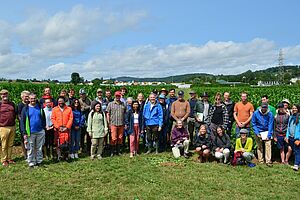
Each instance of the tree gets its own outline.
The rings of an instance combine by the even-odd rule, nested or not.
[[[79,73],[75,72],[74,71],[71,75],[71,83],[74,83],[72,84],[77,85],[79,83],[83,83],[84,82],[84,78],[82,77],[80,77]]]

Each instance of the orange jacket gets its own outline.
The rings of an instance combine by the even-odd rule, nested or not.
[[[52,113],[51,119],[54,126],[57,129],[63,126],[68,128],[70,131],[73,121],[73,113],[71,108],[67,106],[65,106],[62,112],[59,106],[57,106],[53,108]]]

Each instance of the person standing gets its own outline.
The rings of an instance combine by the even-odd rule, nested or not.
[[[71,106],[73,102],[76,98],[75,95],[75,90],[71,88],[69,91],[68,96],[70,97],[68,99],[70,103]]]
[[[125,115],[127,111],[125,104],[121,101],[121,92],[116,90],[115,95],[115,99],[114,101],[109,103],[106,110],[107,112],[107,119],[111,132],[111,156],[118,155],[119,155],[120,148],[122,144],[123,140],[124,128],[126,129],[127,127],[125,124]]]
[[[94,101],[94,102],[97,101],[95,102],[100,102],[102,109],[103,112],[106,112],[106,109],[108,105],[109,101],[104,97],[103,96],[103,91],[100,87],[98,90],[97,88],[97,96]]]
[[[6,89],[2,89],[0,92],[1,99],[0,106],[0,136],[1,140],[2,154],[1,158],[2,166],[8,166],[8,164],[12,164],[16,163],[12,160],[12,148],[14,143],[15,133],[15,121],[17,112],[16,111],[15,104],[9,100],[9,93]]]
[[[53,103],[52,107],[56,106],[57,105],[57,101],[55,100],[51,94],[51,90],[50,87],[45,87],[44,89],[44,93],[40,100],[39,101],[39,102],[43,109],[46,105],[45,104],[45,99],[51,99],[52,104]]]
[[[211,135],[212,139],[216,136],[216,131],[217,127],[221,126],[224,129],[222,130],[226,130],[227,128],[228,122],[229,116],[228,118],[228,113],[226,107],[222,102],[221,95],[221,93],[217,93],[215,97],[215,101],[214,105],[210,107],[209,112],[207,119],[207,123],[211,131]]]
[[[37,99],[35,94],[31,93],[29,96],[29,104],[25,106],[22,110],[21,117],[21,132],[24,138],[25,142],[26,145],[27,141],[29,143],[28,160],[29,167],[32,167],[41,165],[43,160],[43,154],[42,150],[45,140],[45,136],[46,120],[44,110],[37,103]]]
[[[291,157],[293,150],[295,154],[296,153],[295,136],[298,131],[299,134],[300,130],[300,122],[299,124],[300,118],[300,105],[293,105],[292,108],[292,114],[289,118],[289,119],[285,141],[288,145],[288,152],[286,155],[286,161],[289,161],[290,156]],[[297,166],[293,166],[296,167],[297,169]],[[285,108],[284,111],[286,111]],[[299,151],[298,153],[300,153]],[[299,165],[298,166],[299,168]]]
[[[29,104],[29,96],[30,92],[25,90],[21,92],[21,97],[22,101],[17,105],[17,111],[19,123],[19,130],[21,130],[20,124],[21,118],[21,114],[22,110],[25,106]],[[25,161],[27,158],[27,149],[25,147],[24,141],[24,137],[21,136],[21,143],[23,154]]]
[[[70,133],[73,122],[73,113],[71,107],[66,106],[64,97],[59,97],[58,100],[58,106],[54,107],[52,111],[52,114],[51,119],[54,127],[55,133],[56,148],[58,157],[58,162],[60,159],[62,155],[64,159],[68,159],[68,155],[70,138]]]
[[[174,101],[171,107],[171,114],[172,118],[176,121],[182,121],[184,127],[187,131],[187,119],[191,111],[189,102],[185,100],[184,99],[184,93],[183,91],[179,91],[178,94],[178,100]],[[175,125],[174,123],[173,125]]]
[[[130,157],[132,157],[138,154],[139,146],[139,137],[140,133],[144,130],[143,115],[143,113],[141,109],[140,111],[140,106],[138,102],[136,101],[135,100],[132,104],[132,109],[128,111],[127,110],[126,121],[125,119],[128,130],[127,131],[128,135],[129,133],[130,143]]]
[[[225,104],[228,114],[228,119],[229,119],[227,127],[226,132],[229,136],[231,136],[232,128],[233,124],[235,120],[234,119],[234,115],[233,117],[235,103],[231,100],[230,95],[230,93],[228,92],[224,92],[224,96],[223,94],[224,99],[223,103]]]
[[[108,132],[108,126],[105,114],[102,109],[101,104],[100,102],[96,102],[93,106],[90,113],[89,112],[87,130],[92,140],[91,155],[91,159],[93,160],[97,157],[98,159],[102,159],[102,155],[104,147],[104,139]]]
[[[70,150],[69,154],[70,153],[69,157],[72,159],[77,159],[79,158],[78,155],[80,139],[81,131],[82,127],[84,127],[86,118],[85,119],[85,115],[82,113],[80,103],[78,99],[73,99],[71,106],[73,114],[73,122],[71,130]]]
[[[55,156],[56,156],[54,150],[54,129],[53,124],[51,119],[52,113],[52,109],[53,104],[51,100],[52,99],[46,99],[45,102],[45,108],[43,109],[45,114],[46,123],[45,134],[44,152],[44,156],[47,156],[48,158],[52,157],[53,160]]]
[[[242,92],[241,95],[241,101],[235,104],[234,109],[234,118],[236,122],[236,138],[239,138],[239,133],[241,128],[246,128],[250,133],[250,124],[254,110],[254,109],[253,105],[249,102],[247,100],[248,95],[246,92]]]
[[[272,114],[268,108],[268,104],[266,103],[261,103],[261,108],[255,111],[252,118],[253,132],[254,130],[257,147],[258,160],[260,163],[264,163],[263,154],[263,143],[265,146],[265,159],[267,166],[271,167],[272,166],[271,155],[271,139],[273,134],[274,118],[273,114]]]
[[[192,91],[190,91],[190,99],[188,101],[190,105],[190,113],[188,119],[187,118],[188,128],[189,136],[191,144],[193,144],[194,135],[195,129],[195,116],[194,111],[197,101],[198,101],[197,98],[196,92]]]
[[[90,111],[91,105],[91,101],[87,96],[87,95],[86,91],[82,88],[79,90],[80,98],[79,100],[80,104],[82,113],[85,117],[86,120]],[[81,152],[89,154],[90,153],[91,145],[91,139],[89,136],[89,135],[86,130],[87,127],[86,124],[82,127],[81,132],[81,142],[80,140],[81,147]],[[85,139],[86,141],[86,146],[85,143]]]
[[[274,117],[276,114],[276,110],[274,106],[273,108],[273,106],[269,104],[269,100],[268,95],[264,95],[262,96],[261,97],[261,103],[267,103],[268,105],[268,109],[269,107],[270,113],[271,111]],[[259,107],[256,109],[260,109],[260,105]]]
[[[158,100],[160,105],[161,105],[163,112],[163,125],[161,130],[159,134],[159,149],[162,153],[163,152],[167,150],[167,127],[169,119],[170,113],[170,109],[168,108],[168,104],[166,103],[166,99],[165,95],[161,94],[160,93]]]
[[[156,155],[158,152],[158,147],[159,149],[158,142],[159,133],[162,129],[163,123],[163,111],[161,105],[157,102],[155,93],[154,95],[152,92],[149,96],[149,102],[144,106],[143,115],[145,123],[146,129],[147,143],[147,147],[148,149],[146,153],[147,154],[151,153],[153,147],[156,151]]]
[[[280,151],[280,155],[282,164],[288,164],[287,154],[291,154],[292,153],[292,149],[288,148],[288,151],[286,155],[285,154],[285,148],[288,146],[285,140],[286,134],[288,128],[289,116],[285,111],[284,109],[284,105],[281,103],[279,103],[277,107],[278,107],[278,111],[276,115],[275,114],[274,125],[274,140],[277,144],[277,147]]]
[[[112,98],[111,90],[110,89],[106,89],[105,94],[105,96],[108,102],[113,102],[114,100],[113,96]]]
[[[209,110],[210,109],[212,105],[210,104],[208,100],[209,96],[207,92],[203,92],[205,93],[201,94],[201,100],[199,100],[197,101],[195,106],[194,109],[195,122],[195,126],[196,132],[199,132],[199,127],[203,124],[205,124],[206,126],[208,114]],[[207,126],[206,128],[208,128]]]

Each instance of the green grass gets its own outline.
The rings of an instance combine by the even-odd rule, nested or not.
[[[28,169],[27,164],[23,161],[19,161],[16,165],[5,168],[0,167],[0,199],[115,199],[268,199],[272,198],[279,199],[299,199],[299,187],[300,183],[299,174],[291,170],[289,167],[281,165],[274,165],[273,169],[264,165],[260,165],[254,168],[250,168],[243,166],[234,167],[226,165],[214,163],[201,164],[195,162],[193,157],[187,160],[183,159],[176,160],[171,157],[171,153],[165,153],[158,155],[143,155],[130,159],[128,154],[122,156],[92,161],[88,158],[83,158],[75,162],[48,163],[47,168]]]

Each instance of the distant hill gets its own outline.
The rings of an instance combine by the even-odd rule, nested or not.
[[[300,77],[300,65],[293,66],[283,66],[281,72],[279,67],[274,67],[263,70],[253,71],[249,70],[240,74],[234,75],[215,75],[204,73],[185,74],[165,77],[142,78],[132,77],[118,77],[111,80],[125,81],[128,82],[128,81],[147,82],[164,82],[169,83],[174,82],[199,83],[210,82],[214,82],[217,80],[223,80],[231,82],[243,82],[253,84],[257,84],[258,80],[267,81],[281,81],[285,83],[289,83],[290,79],[296,77]]]

